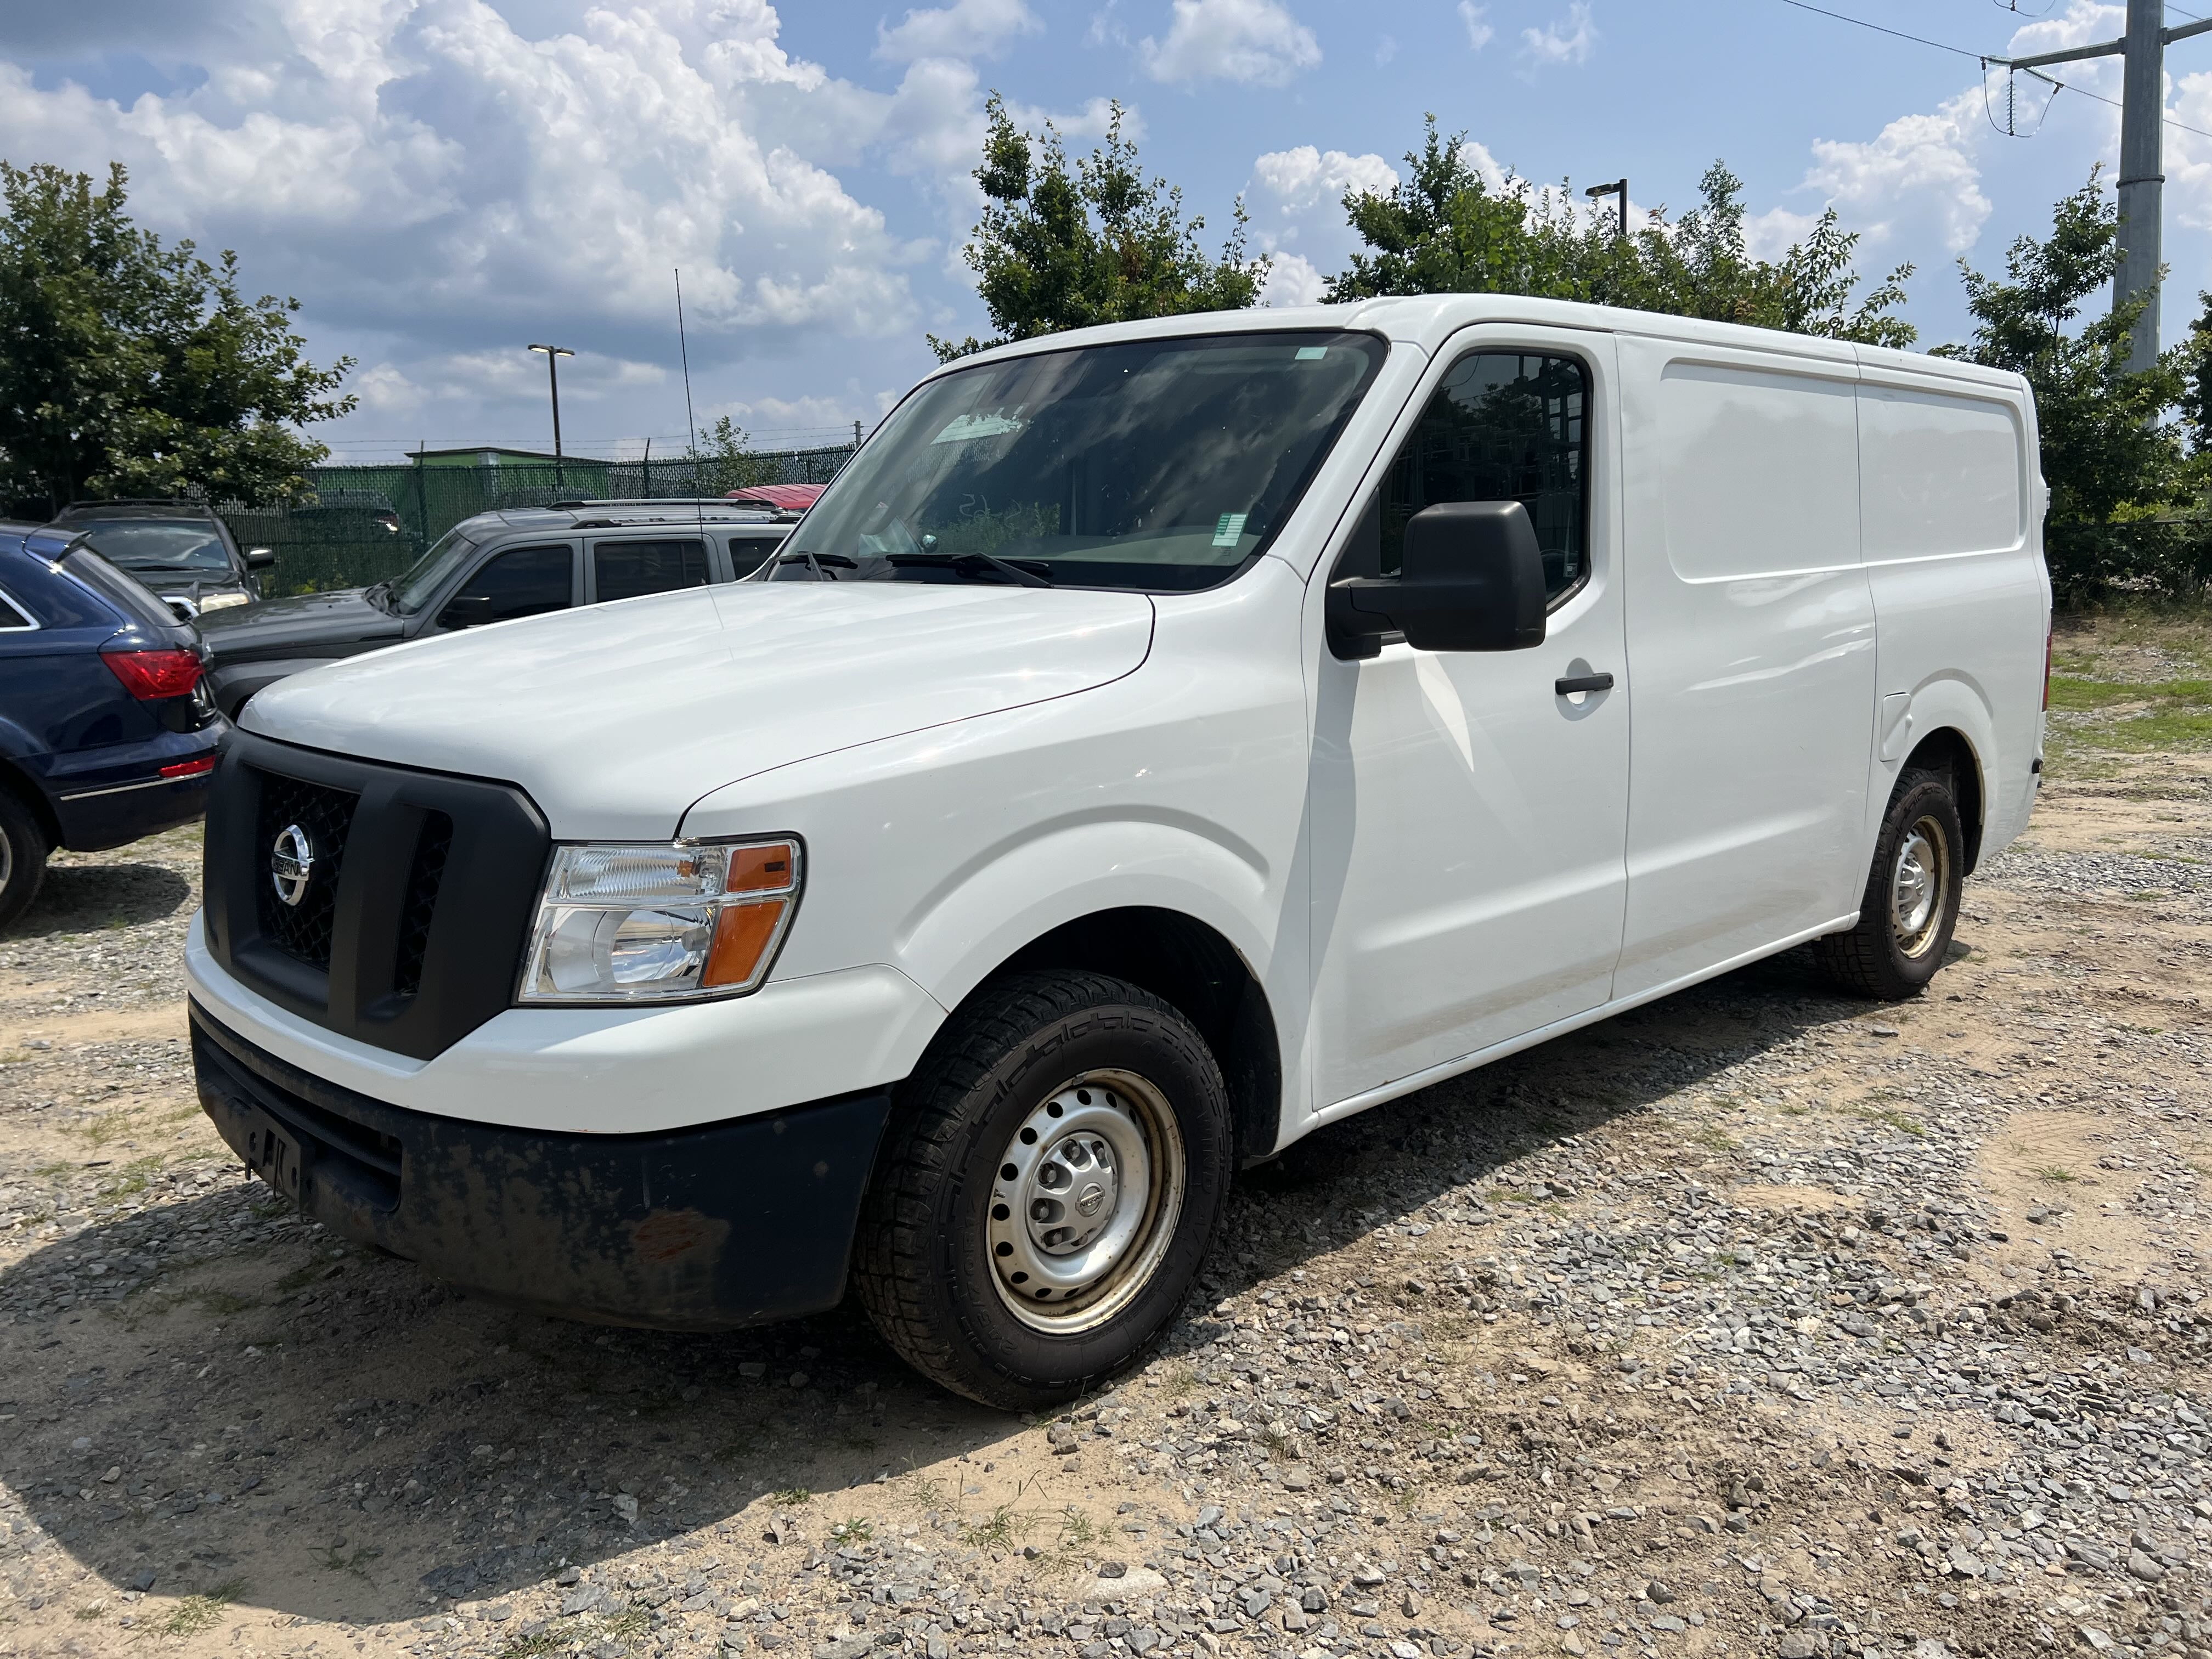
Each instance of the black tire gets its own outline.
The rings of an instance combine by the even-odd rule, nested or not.
[[[42,884],[49,850],[43,830],[26,805],[8,788],[0,785],[0,929],[10,926],[30,904]]]
[[[983,988],[946,1026],[900,1094],[862,1214],[853,1275],[860,1298],[885,1340],[921,1372],[952,1391],[1000,1409],[1034,1409],[1064,1401],[1136,1360],[1176,1318],[1218,1228],[1236,1162],[1231,1112],[1218,1065],[1202,1037],[1180,1012],[1146,990],[1101,974],[1072,971],[1015,975]],[[1076,1262],[1006,1242],[1036,1238],[1038,1227],[1005,1202],[1066,1175],[1065,1164],[1045,1169],[1082,1135],[1054,1127],[1066,1104],[1070,1124],[1112,1107],[1145,1130],[1144,1153],[1106,1159],[1105,1233],[1133,1230],[1109,1277],[1070,1301],[1036,1307],[1009,1283],[1023,1261]],[[1149,1198],[1124,1205],[1119,1172],[1142,1167]],[[1181,1200],[1170,1206],[1165,1194],[1180,1145]],[[1059,1244],[1089,1223],[1046,1205],[1072,1223]],[[1033,1160],[1019,1176],[1009,1156]]]
[[[1897,1000],[1912,997],[1923,990],[1946,961],[1962,896],[1966,842],[1949,775],[1916,769],[1899,778],[1878,836],[1858,921],[1851,930],[1820,939],[1818,948],[1824,969],[1844,989],[1877,1000]],[[1911,897],[1915,885],[1906,875],[1908,841],[1918,839],[1911,862],[1924,873],[1929,905],[1923,921],[1911,903],[1900,915],[1899,894]]]

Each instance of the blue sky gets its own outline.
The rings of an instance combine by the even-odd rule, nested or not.
[[[2032,139],[1996,131],[1975,62],[1769,0],[1419,0],[1326,7],[1312,0],[964,0],[934,8],[752,0],[82,0],[0,8],[0,156],[94,169],[124,160],[146,223],[240,253],[251,287],[297,295],[314,353],[354,356],[360,411],[320,433],[343,459],[387,457],[418,442],[548,441],[543,367],[524,346],[549,337],[580,353],[563,375],[564,432],[574,449],[677,446],[686,427],[670,270],[683,265],[697,416],[729,414],[763,439],[795,439],[873,417],[932,362],[921,335],[985,329],[957,249],[979,204],[972,180],[985,94],[996,88],[1030,125],[1051,118],[1085,149],[1120,99],[1149,167],[1181,185],[1217,244],[1241,193],[1256,248],[1276,255],[1271,299],[1310,297],[1351,247],[1339,200],[1347,186],[1387,185],[1429,111],[1470,140],[1477,165],[1580,186],[1627,173],[1636,205],[1682,208],[1716,157],[1745,178],[1757,246],[1775,252],[1830,203],[1863,234],[1862,273],[1916,264],[1907,314],[1931,345],[1965,332],[1956,258],[1989,267],[2117,148],[2118,82],[2117,59],[2075,65]],[[2123,8],[2075,0],[1822,0],[1832,9],[1978,52],[2028,52],[2117,35]],[[2212,137],[2167,129],[2167,339],[2185,325],[2212,274]],[[2168,117],[2212,134],[2212,36],[2171,49]]]

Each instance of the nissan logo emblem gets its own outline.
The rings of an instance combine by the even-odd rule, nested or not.
[[[275,891],[281,902],[289,907],[297,907],[303,901],[310,887],[316,863],[315,851],[306,831],[295,823],[287,826],[277,833],[270,852],[270,875]]]

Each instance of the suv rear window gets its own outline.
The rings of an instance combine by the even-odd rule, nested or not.
[[[133,578],[117,568],[82,542],[67,550],[61,561],[64,569],[131,620],[163,631],[177,625],[177,617],[163,602]]]
[[[705,544],[697,539],[653,539],[596,543],[592,552],[597,600],[603,602],[707,585],[710,579]]]

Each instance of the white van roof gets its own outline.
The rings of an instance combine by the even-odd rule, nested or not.
[[[948,370],[977,362],[1123,341],[1236,332],[1323,328],[1365,330],[1433,355],[1453,333],[1474,324],[1498,320],[1701,343],[1821,361],[1901,369],[2018,391],[2025,384],[2018,374],[1911,351],[1862,345],[1821,337],[1609,307],[1495,294],[1449,294],[1382,299],[1339,304],[1191,313],[1054,333],[1010,344],[944,366]]]

